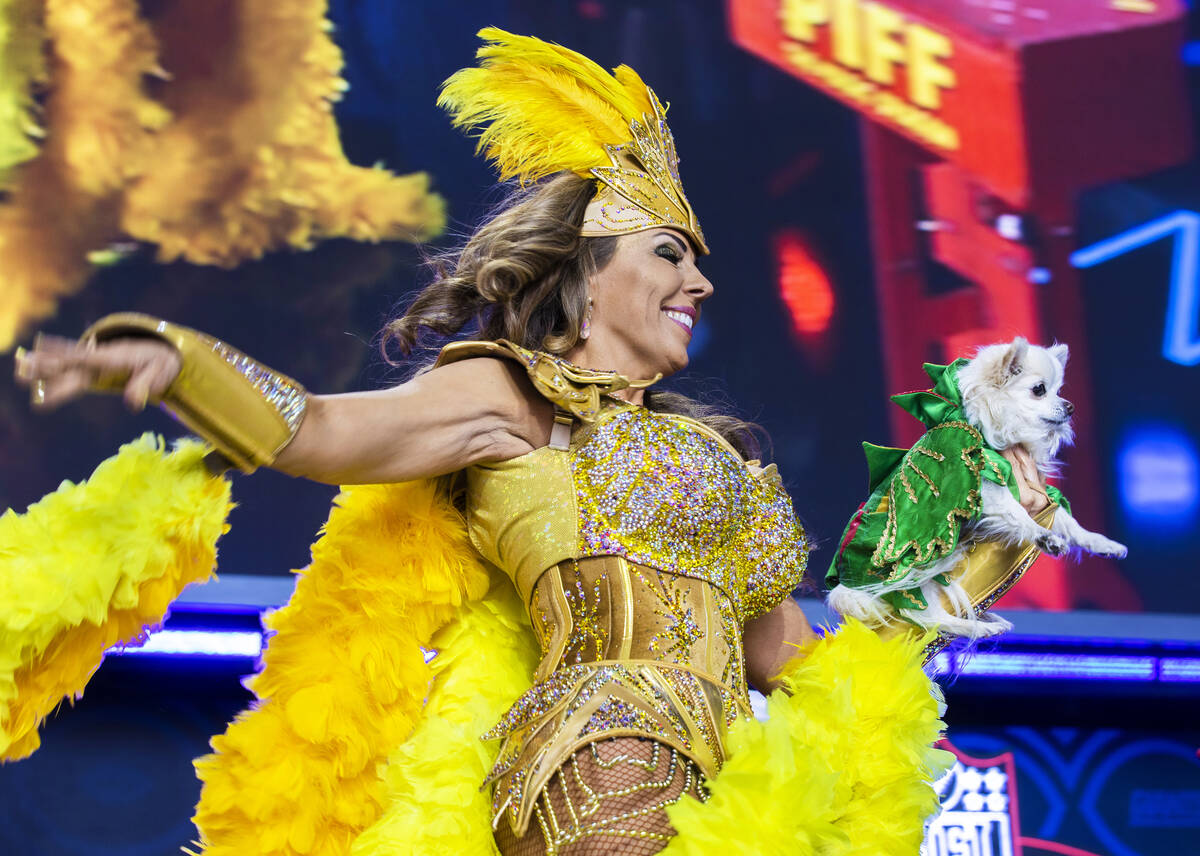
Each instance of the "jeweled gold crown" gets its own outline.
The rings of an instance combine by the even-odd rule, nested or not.
[[[599,187],[585,214],[581,234],[589,236],[620,235],[663,226],[679,229],[689,235],[700,254],[709,253],[703,233],[681,184],[674,140],[665,120],[666,109],[634,70],[623,64],[610,73],[580,53],[531,37],[513,35],[497,28],[486,28],[477,34],[488,43],[478,49],[479,66],[458,71],[445,82],[438,103],[450,112],[455,126],[479,131],[479,150],[497,165],[502,179],[516,178],[524,184],[566,169],[595,180]]]

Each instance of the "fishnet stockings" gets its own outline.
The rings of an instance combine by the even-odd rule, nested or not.
[[[591,856],[616,853],[643,856],[660,852],[674,833],[664,809],[687,794],[703,801],[707,797],[697,765],[670,747],[649,739],[621,737],[598,741],[581,748],[553,776],[538,799],[526,834],[516,838],[507,819],[501,817],[495,839],[502,856]]]

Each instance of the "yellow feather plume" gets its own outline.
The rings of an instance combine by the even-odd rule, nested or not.
[[[314,0],[246,0],[217,4],[170,0],[154,4],[152,16],[135,0],[0,0],[0,176],[9,192],[0,205],[0,351],[8,348],[31,324],[52,314],[59,299],[80,290],[93,270],[88,254],[125,237],[156,244],[160,260],[231,266],[283,247],[307,249],[326,237],[347,237],[356,240],[428,240],[444,228],[444,205],[423,174],[405,175],[349,164],[342,150],[331,105],[347,87],[340,75],[341,54],[330,36],[325,3]],[[39,152],[28,139],[30,84],[40,74],[41,22],[27,7],[42,8],[50,79],[41,113],[46,131]]]
[[[10,510],[0,517],[0,760],[15,760],[29,755],[40,745],[36,726],[63,700],[79,696],[110,646],[137,638],[147,626],[161,623],[169,605],[188,583],[209,578],[214,566],[216,540],[226,529],[225,519],[231,507],[228,481],[210,476],[201,461],[208,448],[195,441],[183,441],[173,453],[164,454],[161,439],[146,435],[100,465],[86,483],[65,484],[20,515]]]
[[[42,110],[47,137],[37,156],[13,170],[7,197],[0,206],[0,268],[4,273],[0,288],[0,350],[7,349],[28,325],[52,314],[59,299],[80,289],[92,270],[86,254],[121,236],[114,218],[114,195],[134,176],[133,155],[149,143],[152,133],[170,119],[169,112],[143,92],[143,80],[158,68],[157,44],[149,23],[141,18],[137,0],[100,0],[83,4],[66,0],[45,0],[44,19],[51,79]]]
[[[489,42],[478,50],[479,66],[458,71],[445,82],[437,103],[451,114],[455,127],[479,130],[479,149],[498,167],[501,180],[515,177],[524,184],[565,169],[585,176],[590,169],[610,162],[604,147],[631,140],[630,122],[653,111],[646,85],[633,69],[620,65],[613,75],[588,58],[572,50],[531,37],[514,35],[495,27],[482,29],[478,35]]]
[[[350,165],[343,153],[331,107],[348,87],[341,77],[342,54],[330,36],[324,3],[307,0],[240,1],[221,14],[205,4],[176,1],[157,9],[154,23],[161,42],[161,60],[173,79],[161,88],[161,99],[175,118],[155,136],[155,146],[134,160],[141,175],[125,192],[120,225],[129,236],[157,245],[159,260],[232,266],[282,247],[306,249],[329,236],[363,241],[427,240],[439,234],[445,221],[443,200],[430,192],[427,175],[395,175],[384,169]],[[198,52],[196,44],[211,46]]]
[[[438,652],[431,665],[435,677],[422,717],[411,737],[390,757],[383,776],[387,789],[387,813],[355,840],[350,856],[442,856],[446,854],[495,854],[490,820],[490,793],[479,786],[495,763],[499,741],[484,742],[479,739],[531,683],[539,651],[522,602],[509,579],[495,571],[487,599],[464,606],[457,617],[434,637],[431,644]]]

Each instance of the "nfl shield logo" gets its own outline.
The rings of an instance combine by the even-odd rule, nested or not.
[[[921,856],[1023,856],[1020,840],[1015,768],[1012,753],[1005,753],[990,759],[971,758],[946,741],[940,745],[955,755],[956,759],[952,767],[935,785],[943,810],[929,825]]]

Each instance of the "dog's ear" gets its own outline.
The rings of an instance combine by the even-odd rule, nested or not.
[[[1003,353],[993,376],[993,381],[996,386],[1003,386],[1010,380],[1021,373],[1028,348],[1028,341],[1022,337],[1016,337]]]
[[[1066,344],[1058,343],[1048,349],[1050,354],[1059,364],[1061,368],[1065,370],[1069,356],[1069,349]]]

